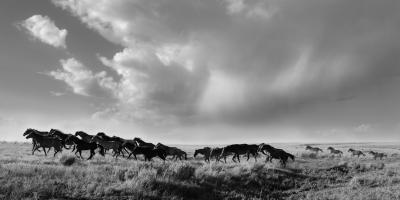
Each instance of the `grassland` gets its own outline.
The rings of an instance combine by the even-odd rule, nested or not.
[[[192,159],[195,146],[182,146],[192,157],[186,161],[169,161],[163,162],[155,158],[153,162],[147,162],[113,158],[108,155],[104,157],[97,155],[91,161],[77,160],[70,166],[64,166],[60,161],[71,158],[72,154],[65,150],[62,155],[45,157],[40,153],[32,156],[30,151],[31,143],[0,143],[0,199],[400,199],[400,144],[329,144],[345,151],[350,147],[365,150],[373,150],[388,153],[389,157],[381,161],[375,160],[370,156],[359,158],[353,158],[346,152],[342,158],[334,158],[325,153],[315,156],[304,151],[304,146],[299,144],[275,144],[274,146],[286,149],[296,155],[296,162],[290,162],[285,169],[280,168],[278,163],[265,163],[261,157],[256,163],[252,158],[249,162],[235,163],[230,160],[227,164],[211,162],[207,164],[200,159]],[[316,145],[325,149],[328,145]]]

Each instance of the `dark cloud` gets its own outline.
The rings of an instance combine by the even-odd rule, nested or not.
[[[329,1],[314,0],[252,1],[231,0],[227,1],[191,1],[185,0],[161,1],[119,1],[115,2],[83,1],[64,1],[54,1],[54,3],[78,16],[85,23],[111,41],[122,45],[126,48],[111,58],[102,58],[103,62],[119,75],[115,96],[120,100],[116,113],[136,111],[137,116],[149,116],[143,113],[168,117],[172,116],[180,121],[224,121],[238,123],[261,122],[287,115],[320,102],[330,102],[356,95],[365,89],[398,76],[400,72],[400,42],[397,37],[400,33],[399,17],[400,2],[393,0],[384,1],[362,0],[349,1],[345,0]]]

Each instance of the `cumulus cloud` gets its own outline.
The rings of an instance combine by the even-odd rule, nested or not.
[[[73,58],[64,60],[60,60],[62,68],[54,71],[47,72],[46,74],[56,79],[64,82],[71,88],[74,93],[81,95],[87,96],[91,96],[99,94],[103,94],[111,93],[115,89],[116,85],[112,78],[107,76],[106,72],[104,71],[98,73],[94,73],[87,67],[80,62]],[[59,96],[59,93],[53,93],[54,95]]]
[[[57,0],[52,3],[78,16],[81,21],[110,41],[121,45],[125,48],[111,58],[101,57],[101,61],[118,75],[114,96],[119,100],[118,104],[102,113],[123,115],[124,110],[129,112],[141,110],[137,116],[146,116],[171,116],[179,121],[194,119],[233,120],[234,122],[263,121],[271,117],[284,114],[319,101],[332,101],[356,94],[364,89],[399,75],[400,29],[398,24],[400,3],[396,0],[381,2],[372,0],[338,1],[304,0],[292,1],[288,0],[278,1],[209,0],[133,1]],[[78,93],[84,94],[83,90],[76,86]],[[89,77],[93,75],[82,72],[82,76]],[[61,78],[69,84],[74,85],[66,78]],[[86,83],[82,78],[79,85]]]
[[[66,44],[65,42],[67,34],[68,33],[66,29],[62,29],[58,28],[52,20],[47,16],[37,15],[33,15],[20,23],[20,26],[24,28],[31,36],[41,41],[42,42],[55,47],[62,48],[66,48]]]

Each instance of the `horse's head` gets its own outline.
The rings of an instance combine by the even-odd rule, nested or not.
[[[305,149],[307,150],[313,148],[311,146],[307,145]]]
[[[334,150],[334,148],[330,146],[326,149],[329,150]]]
[[[57,129],[52,129],[49,131],[49,135],[54,135],[57,131]]]
[[[107,135],[103,132],[100,132],[96,134],[96,136],[100,136],[103,137]]]
[[[82,131],[78,131],[73,135],[78,136],[80,136],[82,133]]]
[[[32,128],[28,128],[23,134],[23,136],[26,136],[32,132],[33,132],[33,129]]]
[[[194,158],[197,158],[195,157],[199,154],[199,150],[197,148],[194,153]]]
[[[354,150],[355,149],[349,148],[348,152],[353,152]]]
[[[33,138],[34,132],[32,132],[34,131],[30,132],[26,135],[26,139]]]

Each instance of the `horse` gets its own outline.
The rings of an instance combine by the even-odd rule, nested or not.
[[[286,164],[289,158],[292,159],[293,162],[295,159],[294,155],[291,154],[287,152],[282,149],[278,149],[273,147],[270,145],[262,143],[259,147],[259,150],[262,152],[267,151],[269,155],[266,160],[266,162],[268,161],[272,162],[272,159],[279,159],[282,166],[286,168]]]
[[[305,149],[315,153],[318,154],[319,151],[323,152],[323,150],[317,147],[312,147],[308,145],[307,145]]]
[[[153,148],[156,146],[152,143],[149,143],[142,140],[141,138],[136,137],[132,140],[136,142],[138,146],[145,147],[149,147]]]
[[[221,156],[225,156],[229,153],[235,154],[234,155],[232,158],[233,161],[236,162],[235,158],[239,159],[238,160],[239,163],[240,161],[240,155],[246,154],[247,156],[247,161],[249,160],[250,156],[250,154],[252,154],[256,162],[257,160],[256,156],[257,158],[258,152],[257,154],[258,147],[257,145],[239,144],[232,144],[234,145],[229,145],[223,148],[221,155]]]
[[[175,157],[175,161],[179,158],[181,161],[184,157],[185,160],[187,160],[187,153],[184,151],[176,147],[171,147],[170,151],[173,156]]]
[[[372,151],[371,151],[366,152],[372,155],[373,155],[375,161],[377,159],[375,158],[380,158],[380,160],[382,160],[384,156],[385,157],[387,158],[387,155],[383,153],[380,153]]]
[[[351,148],[347,151],[349,152],[353,155],[351,156],[356,156],[360,157],[360,155],[366,156],[365,155],[362,151],[358,150],[355,150]]]
[[[165,161],[165,157],[166,153],[163,149],[158,149],[151,147],[136,146],[129,155],[128,158],[129,159],[131,155],[134,155],[136,159],[136,155],[144,155],[145,161],[151,161],[152,159],[153,158],[157,156],[164,161]]]
[[[122,147],[127,149],[132,152],[134,151],[137,146],[137,144],[135,143],[130,142],[126,141],[122,144]],[[135,154],[128,153],[129,156],[128,157],[129,159],[131,155],[135,155],[134,156],[137,161],[137,158]]]
[[[26,136],[27,139],[31,138],[36,141],[39,146],[42,147],[45,153],[45,156],[47,156],[47,154],[45,150],[45,148],[49,148],[53,147],[55,152],[53,156],[55,157],[55,156],[58,152],[62,152],[62,147],[64,146],[61,140],[55,137],[48,136],[44,136],[32,129],[31,129],[27,135]],[[39,148],[38,146],[37,148]]]
[[[83,159],[82,155],[81,154],[83,150],[88,150],[90,151],[90,155],[88,159],[86,160],[90,160],[95,154],[95,150],[99,147],[97,143],[93,142],[89,143],[85,141],[80,139],[77,136],[71,135],[66,139],[67,142],[71,142],[75,144],[76,148],[75,146],[76,151],[75,154],[76,156],[78,152],[79,154],[78,158],[79,157]],[[105,152],[100,151],[101,156],[105,156],[104,153]]]
[[[336,155],[338,155],[340,158],[343,154],[343,152],[339,150],[335,149],[332,147],[328,147],[327,150],[329,150],[331,154]]]
[[[124,151],[129,154],[129,152],[123,147],[122,146],[122,145],[126,140],[116,136],[112,136],[112,137],[107,135],[103,132],[100,132],[95,135],[99,137],[103,140],[106,141],[111,141],[119,143],[120,145],[119,153],[121,153],[124,158],[125,156]]]
[[[49,132],[39,131],[38,131],[34,129],[29,128],[23,133],[23,137],[24,136],[26,137],[27,135],[33,131],[34,131],[38,134],[40,134],[44,136],[49,136]],[[39,144],[37,142],[33,137],[32,140],[32,154],[33,156],[35,151],[39,151],[40,152],[39,148],[40,148]],[[46,155],[46,151],[44,147],[42,147],[45,152]],[[49,152],[51,148],[49,148],[48,151]]]
[[[197,155],[200,154],[204,156],[204,160],[207,162],[209,162],[210,161],[211,149],[210,147],[205,147],[201,149],[196,149],[194,153],[194,157],[195,159]]]
[[[76,150],[75,149],[74,143],[72,141],[66,142],[66,139],[73,134],[66,134],[61,131],[57,129],[51,129],[49,133],[51,136],[55,136],[59,138],[63,142],[64,146],[67,145],[73,146],[73,150],[72,151]],[[67,148],[65,149],[69,149],[71,148]]]
[[[157,145],[153,148],[158,149],[163,149],[166,153],[165,157],[169,155],[173,156],[172,160],[173,159],[177,160],[179,158],[181,161],[183,156],[187,161],[187,156],[186,152],[185,152],[178,148],[174,147],[170,147],[165,145],[161,143],[157,143]]]
[[[114,155],[117,159],[120,154],[120,151],[122,144],[118,143],[120,142],[110,141],[106,141],[102,139],[98,136],[96,134],[91,140],[91,142],[96,142],[97,144],[102,146],[106,150],[112,149],[114,153],[113,156],[114,158]]]

